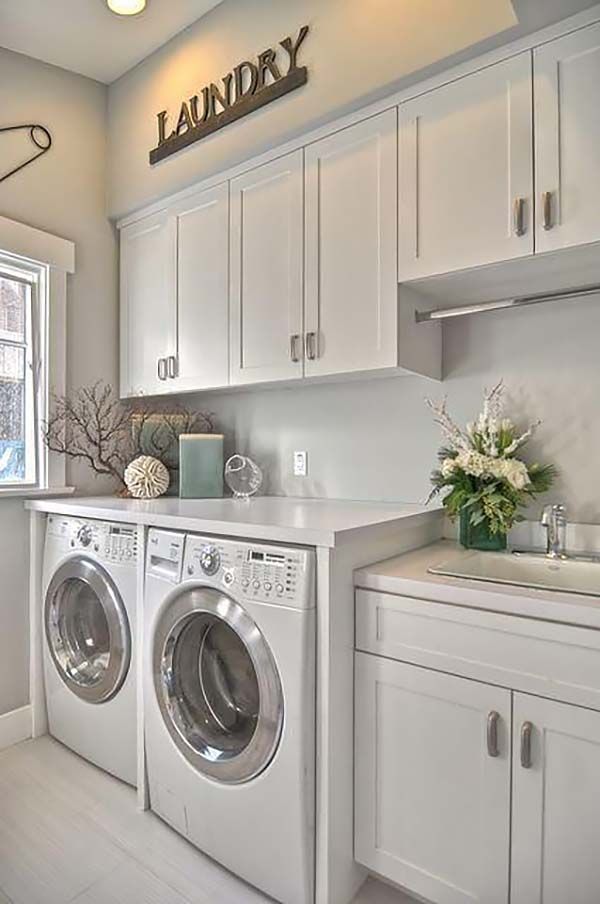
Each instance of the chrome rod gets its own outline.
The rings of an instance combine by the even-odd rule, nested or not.
[[[478,303],[450,308],[434,309],[426,311],[415,311],[415,318],[417,323],[448,319],[480,313],[486,313],[502,309],[514,308],[560,300],[577,299],[600,293],[600,283],[567,290],[559,290],[552,292],[528,295],[512,298]]]

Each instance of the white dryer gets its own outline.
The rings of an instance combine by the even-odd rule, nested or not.
[[[150,530],[146,561],[145,618],[144,705],[147,769],[152,809],[203,851],[242,878],[284,904],[310,904],[314,899],[315,743],[315,636],[314,551],[310,550]]]
[[[86,759],[126,782],[135,786],[137,773],[136,683],[135,652],[137,532],[134,526],[116,524],[50,515],[47,522],[43,577],[44,675],[50,734]]]

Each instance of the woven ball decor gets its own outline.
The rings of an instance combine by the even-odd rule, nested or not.
[[[127,487],[132,497],[150,499],[160,497],[167,491],[170,481],[169,472],[163,463],[154,457],[142,455],[132,461],[125,470],[124,479]]]

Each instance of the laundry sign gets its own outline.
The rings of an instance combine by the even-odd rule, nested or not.
[[[213,133],[305,84],[308,78],[307,68],[298,66],[298,54],[309,30],[308,26],[303,26],[295,38],[289,36],[282,40],[276,48],[269,48],[258,55],[255,61],[247,60],[242,61],[216,83],[211,83],[203,88],[200,93],[182,102],[177,119],[171,121],[168,110],[157,113],[158,145],[150,151],[150,164],[154,164]]]

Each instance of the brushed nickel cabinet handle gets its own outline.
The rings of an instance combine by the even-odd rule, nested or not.
[[[306,333],[305,343],[306,345],[306,358],[309,360],[315,360],[318,354],[317,345],[317,334],[314,330]]]
[[[517,197],[514,202],[513,209],[513,227],[515,235],[519,237],[523,236],[526,232],[525,221],[525,199],[521,197]]]
[[[177,357],[172,355],[168,357],[167,362],[167,373],[169,378],[172,379],[176,378],[178,376],[177,361]]]
[[[527,769],[531,768],[532,764],[531,744],[533,725],[530,721],[525,721],[521,727],[520,748],[520,760],[522,768]]]
[[[159,358],[157,364],[157,373],[159,381],[163,381],[167,379],[167,363],[165,358]]]
[[[298,351],[299,343],[301,338],[299,334],[292,334],[290,338],[290,356],[293,363],[298,363],[300,360],[300,355]]]
[[[495,758],[499,756],[498,733],[498,725],[500,718],[498,711],[492,711],[488,714],[487,721],[487,745],[488,755]]]
[[[542,192],[543,222],[543,229],[547,231],[553,228],[553,192],[549,191]]]

